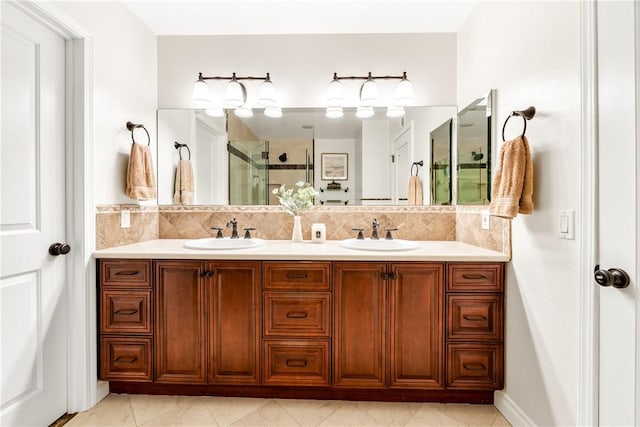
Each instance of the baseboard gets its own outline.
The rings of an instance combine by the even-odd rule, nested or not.
[[[494,395],[494,405],[502,414],[512,426],[529,426],[533,427],[536,425],[518,405],[512,400],[508,394],[502,391],[496,391]]]
[[[106,381],[97,381],[96,396],[96,400],[95,404],[96,404],[106,397],[110,393],[109,388],[109,383]]]

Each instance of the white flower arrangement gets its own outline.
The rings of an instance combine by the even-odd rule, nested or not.
[[[299,216],[304,211],[310,209],[313,205],[313,200],[319,193],[308,183],[300,181],[296,183],[297,191],[292,188],[286,189],[284,184],[277,188],[273,189],[272,193],[278,198],[280,203],[284,208],[287,213],[293,216]]]

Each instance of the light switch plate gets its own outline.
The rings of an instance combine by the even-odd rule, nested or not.
[[[129,228],[130,226],[130,210],[122,210],[121,213],[121,228]]]
[[[559,238],[573,240],[575,237],[575,210],[562,210],[559,215],[558,232]]]
[[[485,230],[489,230],[490,228],[490,218],[489,211],[487,210],[483,210],[481,214],[482,216],[482,229]]]

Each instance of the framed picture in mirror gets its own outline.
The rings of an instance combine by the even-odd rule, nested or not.
[[[348,153],[321,153],[321,180],[348,180]]]

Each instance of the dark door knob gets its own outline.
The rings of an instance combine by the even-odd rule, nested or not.
[[[54,243],[50,245],[49,249],[49,253],[54,256],[63,255],[65,255],[69,253],[71,248],[68,244],[64,243],[61,243],[57,242],[59,243]]]
[[[607,270],[601,269],[599,265],[596,265],[594,271],[594,278],[597,283],[601,286],[605,287],[612,286],[616,288],[626,288],[630,283],[630,277],[624,270],[616,268],[611,268]]]

